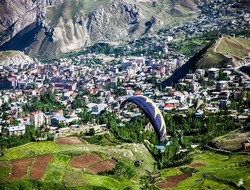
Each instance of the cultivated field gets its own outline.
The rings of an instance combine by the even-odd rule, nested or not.
[[[48,164],[45,175],[43,176],[43,180],[46,181],[57,183],[58,183],[62,184],[65,173],[67,170],[68,163],[70,162],[71,157],[67,155],[63,154],[56,154],[52,159],[50,163]]]
[[[82,144],[82,142],[76,137],[60,137],[56,139],[55,143],[58,144]]]
[[[127,189],[137,190],[141,189],[140,179],[148,174],[145,170],[153,171],[154,160],[145,147],[142,145],[134,143],[125,143],[118,145],[101,146],[94,144],[57,144],[54,142],[39,142],[25,145],[6,150],[0,158],[0,189],[20,189],[21,186],[25,189],[46,189],[69,188],[92,189],[94,188],[114,190]],[[171,187],[172,190],[185,190],[190,189],[194,190],[207,189],[220,189],[235,190],[242,186],[242,189],[250,189],[250,169],[248,163],[250,160],[250,155],[233,154],[229,155],[216,153],[209,151],[194,150],[192,153],[193,159],[192,163],[183,166],[165,169],[160,171],[160,176],[155,183],[155,185],[164,189]],[[143,164],[139,167],[134,166],[134,159],[144,159]],[[106,173],[105,175],[101,173],[112,169],[114,175]],[[132,177],[128,176],[132,173]]]
[[[106,160],[93,165],[86,169],[86,173],[87,172],[91,174],[95,174],[109,170],[113,170],[111,169],[115,168],[116,164],[116,161],[113,159],[108,159],[110,160]]]
[[[242,189],[250,189],[250,167],[244,164],[240,164],[239,162],[243,163],[250,160],[250,155],[239,155],[235,154],[229,155],[225,155],[208,151],[195,151],[194,154],[193,161],[190,165],[184,166],[168,169],[161,171],[161,176],[162,180],[167,180],[163,183],[159,184],[158,183],[159,187],[165,188],[176,185],[174,187],[170,187],[174,190],[185,190],[190,189],[194,190],[207,189],[225,189],[230,190],[241,189],[238,187],[242,186],[241,190]],[[176,177],[183,180],[173,184],[169,182],[175,182]],[[184,168],[190,168],[189,172]],[[185,176],[186,174],[190,176],[187,178]],[[192,176],[189,175],[192,173]]]
[[[11,168],[10,179],[21,179],[27,176],[27,169],[29,164],[30,164],[33,159],[29,158],[26,159],[16,160],[11,161]]]
[[[71,167],[82,168],[80,169],[85,168],[91,165],[99,162],[103,160],[99,155],[95,154],[86,154],[88,155],[83,155],[75,157],[71,160],[70,165]]]
[[[162,188],[163,189],[169,188],[173,188],[177,186],[177,184],[185,180],[191,176],[190,174],[179,174],[181,175],[173,176],[168,177],[166,182],[160,183],[159,182],[158,187]]]
[[[37,157],[36,157],[34,162],[33,163],[32,167],[30,171],[30,178],[33,179],[38,179],[40,180],[42,178],[49,163],[53,157],[53,155],[45,155]]]

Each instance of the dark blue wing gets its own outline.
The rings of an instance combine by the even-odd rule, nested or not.
[[[160,110],[159,109],[153,101],[147,97],[143,96],[134,96],[130,97],[124,101],[122,103],[120,107],[122,109],[123,109],[126,103],[131,102],[137,105],[143,112],[148,118],[153,126],[156,133],[157,137],[159,141],[160,142],[164,141],[166,137],[166,127],[165,122]]]

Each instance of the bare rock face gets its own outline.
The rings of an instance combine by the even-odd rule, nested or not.
[[[5,32],[8,33],[4,36],[1,35],[0,45],[1,44],[2,44],[8,40],[12,37],[16,35],[19,31],[23,29],[30,24],[34,22],[35,22],[36,16],[36,10],[34,10],[35,4],[30,0],[24,1],[26,0],[15,1],[1,0],[0,3],[0,21],[1,19],[0,28],[0,32],[1,34]]]
[[[4,43],[12,38],[19,32],[26,28],[28,26],[37,21],[42,23],[46,10],[46,6],[50,5],[54,5],[63,1],[61,0],[46,0],[41,1],[29,0],[22,0],[14,1],[4,0],[0,0],[0,45],[4,44]]]
[[[137,22],[140,16],[140,12],[139,7],[135,4],[129,4],[123,1],[115,1],[111,3],[109,7],[105,7],[103,6],[93,11],[88,15],[87,28],[91,40],[104,40],[108,39],[113,40],[118,40],[123,37],[128,35],[130,26]]]
[[[0,0],[0,50],[19,50],[23,51],[27,54],[45,56],[55,56],[59,54],[75,50],[83,47],[88,44],[100,41],[104,41],[108,42],[126,40],[151,32],[155,29],[162,27],[166,22],[172,18],[170,14],[169,5],[164,1],[138,0],[84,0],[23,0],[14,1],[6,0]],[[188,0],[188,4],[181,0],[179,0],[172,6],[179,8],[175,10],[181,12],[181,6],[186,6],[192,11],[195,7],[196,0]],[[166,1],[170,6],[173,0]]]

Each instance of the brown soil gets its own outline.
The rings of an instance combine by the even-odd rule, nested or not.
[[[13,160],[9,163],[11,163],[11,170],[10,179],[20,179],[26,177],[27,171],[28,166],[33,159],[31,158],[25,158],[27,159],[17,160]]]
[[[202,167],[207,165],[204,163],[195,163],[189,166],[196,167]]]
[[[104,171],[111,170],[114,168],[115,168],[116,164],[116,161],[113,159],[109,159],[91,166],[90,167],[86,169],[86,173],[87,172],[91,174],[96,174]]]
[[[88,155],[83,155],[75,157],[71,160],[70,165],[72,167],[80,168],[84,168],[96,163],[97,163],[103,160],[99,155],[95,154],[86,154]]]
[[[160,183],[159,182],[158,187],[162,188],[163,189],[169,188],[173,188],[177,186],[177,184],[183,181],[191,176],[190,174],[179,174],[181,175],[173,176],[168,177],[166,182]]]
[[[55,143],[58,144],[81,144],[82,142],[76,137],[60,137],[56,139]]]
[[[44,155],[42,156],[36,157],[35,161],[34,162],[30,171],[30,178],[33,179],[41,179],[43,176],[47,167],[47,166],[53,157],[53,155]]]

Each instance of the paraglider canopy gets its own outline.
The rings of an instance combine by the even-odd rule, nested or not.
[[[164,141],[166,138],[166,127],[165,122],[160,110],[159,109],[156,105],[150,98],[143,96],[139,95],[141,96],[134,96],[130,97],[121,103],[120,110],[121,110],[125,107],[126,103],[131,102],[135,104],[140,108],[150,121],[153,126],[155,132],[160,143]]]

